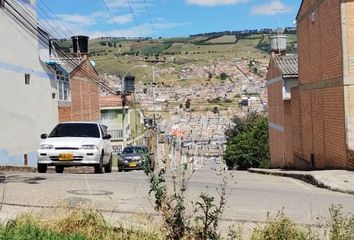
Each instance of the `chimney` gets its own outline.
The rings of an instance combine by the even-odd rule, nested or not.
[[[271,55],[286,55],[287,40],[287,36],[283,35],[272,35],[274,36],[270,36],[269,39],[271,47]]]
[[[72,37],[71,37],[73,45],[73,55],[77,57],[83,56],[87,57],[88,53],[88,43],[89,37],[87,36],[74,36]]]

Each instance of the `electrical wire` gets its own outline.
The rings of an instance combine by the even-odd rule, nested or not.
[[[148,5],[146,1],[147,0],[144,0],[144,3],[145,7],[149,20],[151,27],[153,33],[155,38],[157,38],[157,35],[153,24],[152,19]]]
[[[122,34],[122,30],[120,26],[117,22],[112,13],[108,7],[105,0],[102,0],[102,4],[103,3],[105,9],[112,20],[112,21],[123,38],[124,35]]]
[[[143,35],[139,25],[137,21],[136,15],[135,15],[132,7],[130,3],[130,0],[126,0],[128,4],[128,6],[133,17],[135,24],[137,27],[138,31],[140,35],[140,37],[144,38],[143,37]]]
[[[41,42],[44,46],[49,47],[49,43],[44,41],[42,38],[47,39],[47,37],[42,32],[38,30],[38,27],[34,26],[33,25],[26,17],[21,14],[21,11],[26,11],[23,9],[18,9],[11,4],[8,0],[5,0],[6,6],[10,6],[12,10],[8,8],[6,8],[7,12],[11,15],[13,19],[17,22],[23,27],[25,28],[25,30],[32,34],[33,37],[37,40]],[[112,93],[116,93],[115,92],[114,88],[111,87],[104,84],[97,78],[86,71],[83,67],[78,64],[69,56],[63,51],[62,51],[58,45],[54,43],[55,47],[60,51],[60,53],[64,55],[75,67],[80,69],[82,73],[84,73],[89,79],[93,80],[96,84],[105,89],[112,92]],[[38,37],[38,33],[41,37],[43,38]]]

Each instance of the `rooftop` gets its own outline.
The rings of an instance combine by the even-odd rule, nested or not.
[[[298,77],[298,55],[286,55],[284,56],[277,56],[273,57],[275,64],[279,69],[283,75],[283,77]]]
[[[100,96],[100,107],[103,108],[109,108],[107,107],[117,108],[122,107],[122,100],[120,95],[109,95],[105,96]],[[127,105],[132,102],[132,96],[127,96]]]

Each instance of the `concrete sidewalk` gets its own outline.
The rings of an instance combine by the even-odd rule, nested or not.
[[[253,173],[257,173],[262,174],[279,176],[295,178],[316,186],[321,188],[325,188],[330,190],[345,193],[352,194],[354,195],[354,171],[338,170],[334,170],[312,171],[299,171],[276,169],[264,169],[252,168],[247,171]]]

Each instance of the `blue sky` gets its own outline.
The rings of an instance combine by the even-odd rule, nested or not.
[[[167,37],[186,36],[193,34],[218,31],[285,27],[293,25],[301,0],[144,0],[62,0],[58,1],[48,0],[37,0],[38,13],[43,26],[61,37],[68,37],[73,34],[85,34],[91,37],[110,36],[140,37],[138,36]],[[109,10],[105,8],[105,3]]]

